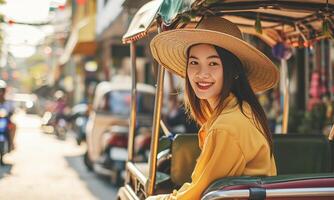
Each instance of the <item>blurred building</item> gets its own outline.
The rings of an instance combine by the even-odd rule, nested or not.
[[[70,94],[73,103],[77,103],[81,101],[87,101],[91,94],[90,90],[98,83],[98,72],[99,66],[97,65],[96,56],[97,45],[96,40],[96,0],[74,0],[69,2],[72,11],[71,26],[70,34],[66,41],[64,52],[59,58],[58,69],[55,74],[56,84],[59,88],[63,89]]]
[[[130,76],[130,48],[128,44],[123,44],[122,37],[126,32],[135,13],[140,7],[149,0],[142,1],[116,0],[98,0],[97,15],[97,27],[96,27],[98,46],[99,52],[98,52],[100,64],[102,65],[105,73],[105,78],[108,80],[112,80],[115,75],[119,75]],[[144,40],[138,43],[136,48],[137,60],[137,66],[138,82],[148,82],[147,80],[152,68],[149,64],[151,62],[148,56],[149,56],[148,41]]]

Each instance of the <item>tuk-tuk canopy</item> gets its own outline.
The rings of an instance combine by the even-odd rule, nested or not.
[[[134,16],[126,33],[124,34],[123,39],[123,43],[128,43],[134,40],[137,40],[145,36],[148,32],[154,22],[157,13],[161,5],[162,1],[163,0],[154,0],[147,3],[139,9],[135,15]]]
[[[268,1],[236,0],[164,0],[158,13],[161,16],[163,25],[167,27],[187,27],[190,22],[195,22],[199,19],[194,16],[212,15],[221,16],[239,25],[242,32],[257,35],[267,42],[273,44],[287,39],[291,44],[310,41],[324,37],[333,37],[334,23],[334,0],[311,0],[307,1],[301,0]]]
[[[154,0],[144,5],[135,15],[126,33],[123,37],[123,42],[127,43],[133,40],[137,40],[143,37],[152,29],[157,30],[153,26],[157,20],[157,15],[161,17],[162,25],[166,29],[193,27],[204,15],[212,15],[221,16],[229,20],[238,25],[242,32],[258,36],[264,41],[271,46],[275,45],[278,42],[286,42],[294,46],[299,46],[300,44],[307,45],[318,39],[329,37],[333,39],[334,21],[334,0],[310,0],[306,1],[302,0],[292,0],[276,1],[270,0],[264,1],[242,0]]]
[[[172,23],[173,21],[177,16],[177,15],[190,11],[193,4],[196,0],[164,0],[159,11],[159,15],[161,16],[164,23],[164,24],[168,25]]]

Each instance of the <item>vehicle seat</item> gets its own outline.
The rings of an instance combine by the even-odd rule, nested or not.
[[[203,196],[202,200],[217,199],[238,199],[258,199],[289,200],[301,200],[299,199],[308,200],[319,199],[328,200],[333,199],[334,195],[334,174],[330,173],[326,174],[290,175],[285,175],[270,177],[231,177],[223,178],[213,182],[202,195]],[[296,193],[298,189],[304,190],[303,195],[298,197],[288,196],[281,196],[283,195],[287,195],[288,191],[277,193],[279,189],[290,189],[290,192]],[[314,191],[312,193],[311,189],[327,190],[327,194],[322,196]],[[275,198],[270,198],[270,196],[272,191],[276,192]],[[314,194],[319,196],[310,196]]]
[[[328,141],[326,137],[322,135],[314,135],[289,134],[285,135],[273,135],[275,159],[279,175],[288,174],[322,173],[333,172],[333,142]],[[176,189],[186,182],[190,182],[192,173],[196,163],[196,161],[200,153],[197,134],[177,134],[171,144],[171,149],[172,155],[170,165],[170,180],[162,182],[161,187],[161,193],[171,192],[173,188]]]
[[[172,193],[173,189],[177,189],[185,183],[191,181],[191,175],[193,171],[196,164],[196,160],[200,153],[197,134],[177,134],[173,139],[164,137],[165,138],[160,138],[159,144],[158,165],[158,172],[161,178],[157,177],[156,188],[156,194],[161,194]],[[162,176],[160,175],[165,174]]]
[[[277,171],[279,175],[288,174],[320,173],[333,172],[333,153],[332,149],[333,145],[327,138],[327,137],[323,135],[299,134],[292,134],[290,133],[285,135],[279,134],[273,135],[274,149],[275,160],[276,160]]]
[[[177,134],[174,139],[171,149],[172,154],[171,163],[171,179],[173,183],[177,186],[181,186],[184,182],[191,182],[191,175],[193,171],[196,164],[196,161],[201,151],[199,147],[197,134]]]

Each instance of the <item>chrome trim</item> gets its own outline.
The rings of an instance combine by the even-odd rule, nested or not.
[[[214,200],[228,198],[248,198],[249,196],[249,190],[231,190],[229,191],[214,191],[207,193],[203,198],[202,196],[201,200]]]
[[[164,136],[169,136],[173,135],[169,130],[165,124],[161,119],[160,121],[160,125],[162,129],[164,134],[166,135]]]
[[[316,196],[334,196],[334,187],[326,187],[322,188],[302,188],[284,189],[273,189],[267,190],[267,197],[292,197],[309,196],[307,197]]]
[[[134,143],[136,120],[136,114],[137,106],[136,101],[137,91],[136,84],[137,80],[136,65],[136,47],[135,42],[132,42],[130,45],[131,66],[131,68],[132,86],[131,89],[131,106],[130,121],[128,141],[128,159],[129,161],[133,161],[134,147]]]
[[[266,197],[303,197],[305,196],[310,197],[329,196],[333,196],[334,198],[334,187],[325,187],[321,188],[301,188],[279,189],[266,189]],[[214,191],[210,192],[200,199],[203,200],[216,200],[228,198],[249,198],[249,190],[232,190],[228,191]]]
[[[136,176],[136,177],[143,186],[145,186],[145,185],[147,181],[147,179],[139,169],[131,162],[127,162],[127,165],[126,165],[129,172],[135,176]]]
[[[149,161],[149,175],[146,191],[148,196],[154,194],[154,190],[156,175],[157,160],[158,146],[159,133],[161,116],[161,110],[163,98],[163,93],[164,79],[165,69],[160,65],[158,66],[159,72],[158,70],[157,85],[156,92],[155,105],[153,123],[152,134],[151,145],[151,149]]]

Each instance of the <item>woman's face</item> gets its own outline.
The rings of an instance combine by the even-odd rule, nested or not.
[[[215,108],[222,90],[223,84],[223,67],[222,62],[220,58],[213,45],[205,44],[200,44],[191,47],[189,51],[189,57],[187,65],[187,74],[190,84],[194,91],[196,95],[199,99],[205,99],[210,103],[211,108]]]

